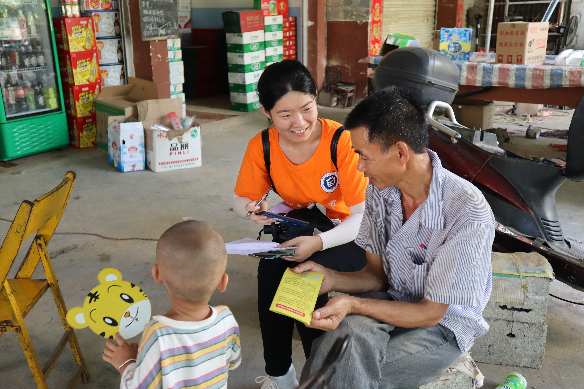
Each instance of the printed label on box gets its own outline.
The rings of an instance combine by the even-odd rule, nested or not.
[[[228,72],[237,73],[246,73],[259,71],[265,69],[266,64],[264,63],[266,62],[254,62],[256,63],[246,64],[228,64]]]
[[[229,83],[238,84],[251,84],[257,82],[263,72],[263,70],[261,71],[254,72],[248,73],[228,73],[228,77]]]
[[[256,92],[257,90],[257,82],[249,84],[244,84],[230,83],[229,86],[229,91],[233,93],[243,93]]]
[[[281,24],[272,24],[270,25],[265,25],[264,31],[269,32],[283,31],[283,25]]]
[[[183,85],[182,83],[180,84],[171,84],[170,86],[170,90],[171,94],[175,94],[182,93],[183,91]]]
[[[167,39],[167,47],[168,51],[175,50],[180,50],[181,46],[181,42],[180,39],[174,38],[172,39]]]
[[[279,47],[272,47],[266,48],[266,57],[268,57],[276,55],[283,54],[283,47],[281,46],[277,46]]]
[[[454,60],[468,60],[470,56],[471,41],[472,35],[472,29],[468,28],[441,28],[440,37],[440,43],[439,45],[441,53],[450,56]]]
[[[142,122],[133,122],[121,123],[114,121],[108,128],[108,151],[110,164],[116,168],[119,172],[140,171],[145,169],[145,159],[144,132]]]
[[[85,117],[95,115],[96,111],[95,108],[95,100],[99,94],[101,85],[97,83],[76,86],[63,83],[63,89],[66,94],[67,89],[69,90],[67,98],[67,102],[70,108],[72,116],[77,117]]]
[[[68,82],[71,84],[78,85],[87,84],[95,82],[101,82],[99,66],[97,56],[97,50],[71,53],[67,58],[67,68]]]
[[[239,44],[227,43],[227,51],[233,53],[241,53],[256,52],[264,49],[264,41],[259,41],[261,42],[256,42],[243,44]]]
[[[156,172],[202,166],[201,151],[201,132],[199,126],[191,128],[180,136],[169,140],[167,132],[161,131],[152,131],[152,150],[146,150],[147,164],[150,169]]]
[[[252,63],[265,61],[265,51],[264,50],[255,52],[247,53],[227,53],[227,60],[228,64],[248,64]]]
[[[101,65],[100,67],[102,86],[116,86],[124,84],[125,77],[122,64],[118,65]]]
[[[182,50],[178,49],[180,50],[171,50],[167,52],[168,54],[168,61],[171,62],[175,62],[182,61]]]
[[[98,10],[119,10],[119,1],[113,0],[86,0],[79,3],[85,11]]]
[[[119,12],[90,12],[86,12],[87,16],[91,16],[94,22],[95,32],[96,37],[112,37],[121,36],[121,30]]]
[[[98,50],[99,64],[123,63],[122,38],[98,38],[96,42],[97,48]]]
[[[230,92],[230,101],[236,103],[243,103],[245,104],[252,103],[260,100],[257,92],[239,93]]]
[[[226,43],[238,44],[242,44],[260,42],[264,40],[264,30],[256,31],[242,33],[226,33]]]
[[[265,16],[264,19],[264,25],[271,25],[282,24],[283,22],[283,16],[281,15],[276,15],[274,16]]]
[[[275,32],[265,32],[264,35],[264,40],[267,41],[282,39],[283,39],[283,32],[281,31],[277,31]]]

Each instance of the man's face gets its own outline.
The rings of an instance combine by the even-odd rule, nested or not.
[[[381,189],[396,185],[404,167],[399,163],[399,154],[395,145],[391,147],[385,152],[382,151],[379,144],[375,142],[371,143],[368,139],[368,132],[364,127],[360,127],[350,131],[352,145],[359,157],[358,170],[364,173],[365,176],[369,178],[369,183],[373,184],[376,188]]]

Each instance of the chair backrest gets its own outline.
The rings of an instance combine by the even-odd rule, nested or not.
[[[37,239],[41,239],[44,245],[48,244],[63,214],[76,177],[75,173],[70,171],[65,176],[62,182],[54,189],[33,201],[23,201],[0,248],[0,285],[5,281],[15,259],[20,251],[23,242],[27,240],[33,233],[37,234]],[[29,279],[40,258],[34,241],[23,261],[16,278],[24,278],[24,271]]]
[[[323,84],[323,89],[327,91],[329,90],[330,86],[333,86],[337,84],[341,79],[342,75],[342,71],[341,69],[328,66],[326,66],[325,69],[325,78]]]

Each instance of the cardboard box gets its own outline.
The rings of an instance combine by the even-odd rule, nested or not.
[[[274,16],[268,16],[264,17],[264,24],[265,26],[272,25],[279,25],[283,24],[283,16],[281,15],[278,15]]]
[[[282,39],[278,40],[276,40],[266,41],[265,44],[266,49],[268,48],[277,47],[281,47],[285,46],[285,41]]]
[[[96,115],[93,114],[89,116],[78,118],[68,117],[68,123],[70,143],[70,147],[78,148],[82,149],[96,146]]]
[[[108,10],[119,10],[119,1],[105,0],[86,0],[78,2],[83,11]]]
[[[468,61],[471,49],[472,29],[470,28],[441,28],[439,49],[441,53],[450,56],[454,60],[461,60]]]
[[[253,91],[255,92],[241,93],[237,93],[231,92],[230,95],[230,102],[235,103],[240,103],[247,104],[259,101],[259,97],[257,92]]]
[[[230,93],[242,93],[257,92],[257,82],[253,82],[255,83],[245,84],[233,83],[229,83],[229,89]]]
[[[259,79],[263,71],[258,71],[250,73],[228,73],[228,80],[230,84],[251,84],[259,81]]]
[[[54,21],[54,25],[59,29],[59,33],[57,37],[64,50],[72,53],[92,50],[96,50],[96,43],[93,19],[92,17],[81,17],[77,18],[56,18]]]
[[[119,12],[90,11],[84,12],[84,16],[91,17],[94,23],[95,35],[97,38],[104,37],[110,37],[121,36],[121,32],[120,19]]]
[[[433,50],[440,51],[440,30],[435,30],[433,33],[432,47],[431,47]]]
[[[101,81],[102,87],[124,85],[124,81],[122,77],[123,69],[123,64],[110,64],[106,65],[100,65],[100,71]]]
[[[264,31],[267,32],[278,32],[283,31],[283,26],[280,22],[280,24],[273,24],[265,25]]]
[[[278,15],[278,11],[277,2],[276,0],[254,0],[254,9],[263,11],[262,12],[263,16]]]
[[[227,64],[238,64],[242,65],[254,63],[259,62],[265,62],[266,57],[265,55],[265,51],[257,51],[259,52],[243,53],[227,53]]]
[[[260,71],[265,69],[266,64],[263,60],[262,62],[257,62],[250,64],[240,65],[242,64],[228,64],[228,72],[235,73],[248,73],[253,72]]]
[[[109,163],[119,171],[122,172],[141,171],[145,170],[145,158],[144,131],[142,122],[136,121],[132,118],[128,118],[125,122],[121,122],[114,120],[109,126],[107,130],[108,136],[108,147]]]
[[[184,77],[184,63],[183,61],[179,61],[177,62],[171,62],[167,65],[169,65],[169,80],[170,84],[182,84],[185,82]]]
[[[123,57],[122,38],[98,38],[96,41],[99,63],[100,65],[105,64],[123,63]]]
[[[166,171],[201,166],[202,162],[201,155],[201,133],[199,125],[195,123],[191,129],[180,131],[168,131],[150,130],[151,125],[157,123],[172,128],[167,114],[174,111],[178,117],[183,118],[181,99],[160,99],[144,101],[138,103],[139,118],[142,122],[145,129],[147,166],[154,172]]]
[[[180,84],[171,84],[170,87],[170,91],[171,95],[176,94],[183,93],[183,85],[182,83]]]
[[[261,104],[257,101],[248,104],[242,103],[231,102],[231,109],[236,111],[249,112],[257,110],[261,108]]]
[[[493,128],[493,123],[495,111],[495,106],[492,101],[470,100],[465,100],[463,105],[459,105],[456,100],[452,105],[457,119],[460,124],[475,130],[485,130]]]
[[[534,104],[520,103],[516,103],[515,110],[515,114],[518,115],[534,115],[536,114],[543,109],[543,104]]]
[[[72,85],[77,85],[90,84],[96,82],[101,82],[101,78],[96,48],[94,50],[82,52],[74,52],[69,54],[66,58],[67,82]]]
[[[276,62],[282,61],[283,59],[283,52],[282,54],[278,54],[267,56],[266,57],[266,67],[269,64]]]
[[[267,41],[275,40],[279,40],[283,39],[283,32],[281,31],[277,31],[275,32],[264,32],[264,40]]]
[[[276,0],[277,4],[277,14],[279,15],[283,15],[284,19],[288,19],[289,17],[289,7],[288,0]]]
[[[177,38],[170,38],[172,39],[167,39],[167,49],[168,51],[175,50],[180,50],[181,48],[181,40]]]
[[[71,111],[71,116],[79,118],[95,115],[95,100],[99,94],[101,87],[101,83],[95,83],[76,86],[63,83],[63,88],[64,96],[66,100],[66,104],[68,104]]]
[[[227,43],[226,47],[228,52],[235,53],[241,53],[256,52],[265,49],[264,40],[259,42],[247,43],[243,44]]]
[[[548,22],[533,23],[521,22],[518,23],[499,23],[497,30],[497,40],[496,51],[497,63],[535,65],[544,65],[549,26]]]
[[[264,41],[265,37],[264,38],[264,33],[263,29],[258,31],[255,31],[243,33],[226,33],[226,44],[241,44],[254,43]]]
[[[225,33],[241,33],[264,30],[264,17],[261,10],[243,10],[241,11],[231,11],[223,12],[222,16],[224,24]]]
[[[158,99],[158,89],[156,84],[152,82],[135,78],[128,78],[128,85],[110,86],[103,88],[96,100],[97,141],[99,150],[107,149],[107,127],[110,125],[109,118],[121,116],[121,121],[125,120],[128,116],[138,117],[138,112],[137,103],[143,100]]]
[[[169,62],[175,62],[182,61],[182,50],[169,50],[167,56]]]
[[[265,49],[266,55],[266,57],[270,57],[275,55],[279,55],[283,54],[284,50],[283,51],[283,46],[280,46],[276,47],[270,47]]]

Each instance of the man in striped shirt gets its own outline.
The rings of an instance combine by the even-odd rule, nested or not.
[[[360,157],[358,168],[370,179],[366,197],[366,209],[356,242],[367,251],[368,266],[356,274],[335,272],[309,262],[299,265],[295,272],[310,270],[325,274],[321,294],[332,290],[350,294],[335,297],[324,307],[314,312],[310,327],[330,331],[314,342],[312,354],[303,369],[303,378],[321,366],[333,343],[340,336],[350,334],[352,342],[329,386],[336,388],[416,388],[436,378],[473,345],[474,339],[484,334],[489,328],[481,314],[491,294],[491,248],[494,237],[494,218],[490,208],[480,191],[470,183],[443,168],[437,155],[426,147],[429,141],[424,111],[410,95],[396,87],[390,87],[373,94],[356,106],[346,119],[345,127],[350,130],[353,146]]]
[[[163,315],[154,316],[144,331],[139,345],[129,344],[117,333],[116,337],[117,345],[109,339],[102,358],[119,370],[122,375],[120,389],[135,389],[226,388],[228,371],[237,368],[241,361],[239,327],[230,310],[225,306],[209,307],[208,302],[215,289],[225,291],[228,280],[226,272],[227,255],[223,240],[216,230],[199,221],[186,221],[170,227],[160,238],[156,250],[156,263],[152,270],[154,281],[164,284],[170,298],[171,309]]]

